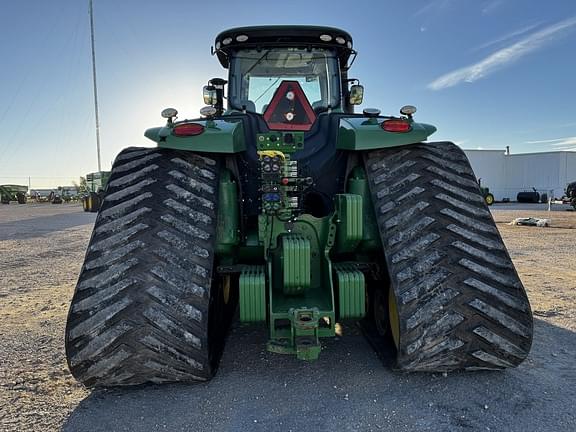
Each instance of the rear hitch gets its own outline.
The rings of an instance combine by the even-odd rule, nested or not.
[[[311,361],[318,359],[321,349],[318,331],[319,327],[320,311],[315,308],[291,308],[288,313],[291,329],[290,338],[281,338],[270,340],[267,347],[269,351],[281,354],[296,354],[298,359]]]

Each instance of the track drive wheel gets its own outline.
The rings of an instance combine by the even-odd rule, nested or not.
[[[365,163],[389,276],[388,314],[392,318],[390,322],[397,348],[396,368],[408,371],[443,371],[469,369],[500,369],[519,365],[528,354],[532,339],[532,317],[527,296],[480,191],[474,174],[464,153],[455,144],[438,142],[405,146],[370,152],[365,155]]]
[[[148,382],[203,381],[210,379],[215,372],[223,345],[227,321],[222,312],[223,297],[218,282],[213,283],[214,253],[218,205],[219,161],[213,157],[163,149],[129,148],[119,154],[114,164],[106,195],[99,213],[71,305],[66,331],[66,352],[70,369],[75,377],[87,386],[105,386],[134,385]]]
[[[89,206],[89,200],[88,196],[85,196],[81,198],[83,209],[84,212],[88,212],[90,211]]]

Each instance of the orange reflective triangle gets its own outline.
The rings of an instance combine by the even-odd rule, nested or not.
[[[316,119],[316,116],[300,85],[297,81],[284,80],[276,90],[273,97],[263,115],[264,119],[271,130],[286,130],[309,131]]]

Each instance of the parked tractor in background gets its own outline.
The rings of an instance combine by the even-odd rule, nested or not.
[[[357,322],[376,350],[394,359],[392,367],[405,371],[439,371],[495,369],[517,366],[526,358],[532,341],[532,317],[528,299],[464,152],[451,142],[425,142],[437,128],[415,120],[416,107],[405,105],[398,116],[383,116],[377,108],[354,113],[354,106],[362,103],[363,87],[348,72],[356,54],[350,34],[336,28],[301,26],[238,27],[218,34],[213,51],[229,76],[207,81],[201,118],[177,121],[176,109],[164,109],[165,126],[148,129],[144,135],[157,143],[157,148],[127,148],[116,157],[71,305],[66,330],[66,354],[72,374],[86,386],[134,385],[147,382],[206,381],[216,372],[229,326],[239,308],[239,321],[268,326],[268,351],[314,361],[322,352],[322,339],[335,336],[340,323]]]
[[[566,198],[575,210],[576,210],[576,182],[572,182],[567,185],[565,193]]]
[[[27,198],[26,194],[28,191],[28,187],[21,185],[0,185],[0,203],[4,204],[8,204],[12,201],[16,201],[20,204],[24,204],[27,202]]]
[[[481,182],[481,178],[478,178],[478,183],[480,190],[485,202],[488,206],[491,206],[495,201],[494,196],[490,191],[488,187],[483,187]]]
[[[104,193],[111,173],[108,171],[101,171],[87,174],[86,179],[86,189],[81,199],[82,201],[84,212],[98,212],[103,201],[104,197]]]
[[[493,204],[494,204],[495,198],[494,200],[494,196],[490,191],[488,187],[483,187],[479,190],[481,190],[481,193],[484,198],[486,204],[490,206]]]
[[[74,185],[72,186],[59,186],[57,189],[59,194],[64,202],[67,203],[76,202],[80,198],[79,191],[79,186]]]

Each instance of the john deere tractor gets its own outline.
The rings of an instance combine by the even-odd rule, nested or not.
[[[201,381],[210,379],[216,371],[232,319],[268,326],[267,350],[309,361],[331,353],[321,349],[324,338],[333,337],[345,322],[359,323],[372,345],[393,358],[392,367],[404,371],[438,371],[496,369],[518,366],[528,354],[532,338],[532,316],[526,293],[496,227],[465,154],[451,142],[425,142],[437,128],[414,120],[415,107],[405,105],[398,116],[384,116],[376,109],[353,110],[363,99],[363,87],[348,72],[356,54],[350,34],[330,27],[270,26],[235,28],[218,34],[212,51],[228,73],[227,79],[212,78],[202,92],[207,106],[201,110],[201,118],[178,120],[175,108],[164,109],[165,126],[148,129],[144,134],[158,145],[154,148],[126,148],[115,159],[70,309],[66,332],[66,355],[73,375],[87,386],[133,385],[148,382]]]
[[[482,186],[482,183],[480,178],[478,178],[478,184],[482,195],[486,204],[489,206],[493,205],[495,201],[494,195],[491,193],[489,188],[487,187]]]
[[[0,185],[0,202],[3,204],[10,204],[11,201],[16,201],[20,204],[24,204],[27,202],[27,198],[26,194],[28,191],[28,187],[21,185]]]
[[[100,171],[98,172],[90,173],[86,175],[86,189],[82,197],[83,211],[97,213],[103,201],[105,189],[111,173],[107,171]]]

